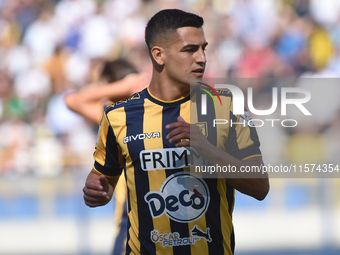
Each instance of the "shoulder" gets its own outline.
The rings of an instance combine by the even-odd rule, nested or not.
[[[105,113],[107,114],[112,111],[116,111],[120,109],[121,110],[132,107],[133,108],[141,106],[144,104],[145,94],[145,89],[141,91],[133,94],[133,95],[126,99],[113,103],[110,105],[105,109]]]
[[[215,89],[211,87],[200,87],[200,89],[196,90],[199,94],[209,93],[210,94],[213,96],[218,97],[232,97],[232,92],[228,89]]]
[[[222,104],[222,105],[227,106],[225,105],[230,105],[230,104],[232,100],[232,96],[233,98],[231,91],[227,89],[222,90],[220,89],[215,91],[217,92],[216,98],[217,96],[220,100]]]
[[[216,91],[219,96],[230,97],[232,97],[232,94],[230,90],[226,89],[223,90],[219,89],[217,90]]]

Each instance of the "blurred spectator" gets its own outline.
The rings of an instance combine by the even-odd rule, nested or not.
[[[0,8],[0,49],[3,48],[8,49],[15,45],[19,42],[22,31],[21,32],[21,27],[17,20],[16,19],[14,12],[11,8],[7,7]]]
[[[24,103],[18,96],[15,92],[12,81],[5,72],[0,72],[0,100],[1,110],[0,119],[6,120],[11,119],[24,119],[25,114],[29,113],[28,112]]]
[[[245,86],[252,84],[254,96],[254,108],[259,109],[269,109],[272,103],[272,87],[297,87],[306,89],[312,93],[310,104],[304,104],[313,115],[308,118],[301,118],[301,112],[296,107],[285,117],[299,120],[298,128],[283,128],[278,120],[273,129],[268,121],[258,131],[261,142],[261,150],[265,157],[265,164],[279,165],[283,164],[328,163],[339,164],[340,142],[340,87],[337,79],[340,75],[340,0],[145,0],[0,0],[0,177],[15,179],[28,176],[45,177],[55,177],[66,172],[72,174],[79,170],[87,173],[93,162],[91,158],[96,138],[91,124],[67,108],[63,99],[68,92],[84,88],[89,83],[96,84],[99,71],[102,62],[125,58],[141,72],[149,72],[150,60],[144,41],[144,31],[147,20],[162,8],[177,8],[196,13],[205,18],[204,28],[208,44],[206,52],[208,62],[205,77],[210,78],[261,78],[257,79],[243,79]],[[273,192],[278,185],[280,192],[273,193],[269,201],[278,213],[283,196],[301,206],[299,198],[304,191],[287,188],[286,184],[303,180],[273,178],[272,183]],[[308,179],[320,188],[316,193],[320,200],[332,199],[323,189],[324,179]],[[321,224],[324,230],[322,238],[329,240],[333,234],[327,224]],[[264,116],[273,119],[281,119],[279,101],[278,110],[271,116]],[[339,179],[334,181],[334,195],[340,188]],[[43,195],[49,203],[54,203],[43,189]],[[331,217],[324,215],[323,219],[332,223]],[[47,209],[53,211],[53,207],[48,204]],[[289,76],[294,82],[287,83]],[[75,179],[66,177],[70,182]],[[337,209],[340,204],[337,198]]]
[[[281,12],[282,16],[280,21],[279,34],[277,40],[275,49],[279,57],[288,64],[297,64],[297,59],[299,55],[303,50],[307,42],[308,34],[306,34],[307,29],[306,28],[305,20],[301,18],[297,17],[296,13],[289,7],[287,6],[282,8]]]
[[[34,135],[32,127],[29,124],[19,120],[8,120],[0,125],[0,152],[1,150],[0,159],[0,173],[6,174],[10,177],[15,177],[24,175],[33,170],[33,165],[31,159],[32,154],[30,149],[34,139]]]
[[[325,68],[331,59],[334,54],[334,51],[332,43],[331,38],[327,31],[322,28],[317,26],[314,30],[310,38],[310,50],[311,60],[317,70],[321,70]]]
[[[138,0],[108,0],[103,3],[103,6],[105,14],[105,15],[113,21],[119,23],[124,21],[133,13],[138,11],[142,6],[142,1]]]
[[[240,40],[236,38],[235,32],[232,27],[230,16],[226,15],[226,16],[222,17],[222,21],[220,29],[221,33],[218,33],[216,41],[217,45],[218,43],[217,50],[218,54],[216,54],[218,58],[217,64],[218,62],[226,70],[222,71],[225,75],[229,69],[234,69],[237,62],[240,57],[242,50],[242,46]]]
[[[55,158],[49,158],[51,162],[60,162],[61,166],[54,163],[47,166],[47,155],[35,159],[35,166],[40,166],[40,171],[34,172],[40,176],[60,173],[63,167],[69,165],[81,165],[87,146],[80,148],[81,134],[86,134],[91,126],[78,116],[74,115],[65,106],[63,98],[67,91],[82,88],[85,84],[94,82],[99,78],[95,75],[103,62],[123,57],[135,65],[139,71],[150,65],[149,57],[144,42],[144,30],[146,21],[161,8],[179,8],[199,13],[206,18],[205,29],[209,44],[206,52],[208,61],[205,77],[269,78],[300,77],[340,77],[340,2],[336,0],[283,0],[279,1],[265,0],[260,1],[250,0],[174,1],[153,0],[0,0],[0,130],[8,130],[11,126],[29,127],[37,141],[27,145],[31,151],[46,152],[52,148],[56,151]],[[309,107],[317,117],[316,122],[323,123],[318,131],[320,135],[336,133],[332,120],[339,116],[339,104],[335,103],[338,92],[336,86],[331,87],[332,95],[328,97],[329,91],[319,89],[319,82],[314,83],[290,85],[306,88],[319,97],[323,104],[321,108],[318,104]],[[0,157],[8,158],[7,166],[1,165],[0,169],[27,172],[30,166],[10,165],[14,157],[20,157],[24,163],[28,152],[15,154],[16,149],[1,148]],[[260,82],[254,84],[254,96],[260,98],[262,103],[271,104],[271,84]],[[282,130],[276,130],[276,135],[284,145],[291,137],[282,137]],[[48,174],[47,168],[53,165],[55,170]],[[283,150],[276,147],[277,154]],[[323,114],[325,109],[329,109],[328,114]],[[274,154],[274,150],[266,152]],[[89,135],[89,140],[94,139]]]
[[[337,22],[340,15],[340,1],[336,0],[325,0],[321,1],[315,0],[310,0],[310,12],[313,18],[316,22],[321,24],[328,28],[334,26]]]
[[[54,54],[45,62],[44,69],[48,74],[50,78],[52,85],[52,92],[55,93],[61,93],[66,90],[67,86],[67,80],[65,76],[65,68],[66,62],[69,56],[69,53],[64,49],[63,49],[61,45],[57,45]]]
[[[33,68],[29,70],[21,73],[15,77],[14,84],[15,91],[19,98],[26,102],[27,106],[29,109],[34,109],[34,106],[38,104],[37,100],[46,98],[50,95],[51,89],[51,83],[49,78],[47,74],[42,70],[38,68]]]
[[[31,53],[33,57],[34,63],[40,64],[45,61],[52,55],[55,50],[58,39],[58,24],[53,19],[52,15],[52,11],[49,6],[45,5],[46,6],[41,12],[38,18],[28,26],[27,30],[23,38],[23,44],[27,46]]]
[[[7,3],[11,2],[13,4],[14,8],[15,15],[18,22],[19,23],[22,30],[22,35],[25,35],[26,30],[32,22],[34,22],[38,17],[40,15],[41,9],[43,5],[43,0],[16,0],[12,1],[7,1]]]
[[[65,38],[69,31],[77,27],[84,22],[91,16],[96,12],[96,6],[94,1],[90,0],[63,0],[59,1],[55,8],[55,18],[61,32],[61,38]]]
[[[70,133],[74,130],[79,128],[79,127],[84,125],[84,120],[80,116],[68,109],[64,101],[64,99],[66,92],[60,94],[56,94],[52,96],[47,107],[46,120],[50,130],[58,137],[61,137]]]
[[[261,48],[269,45],[275,29],[277,22],[276,23],[277,15],[277,1],[267,0],[258,1],[254,0],[238,0],[233,7],[230,12],[231,18],[237,34],[249,47],[257,48]]]
[[[19,44],[14,46],[9,50],[6,52],[3,58],[4,59],[3,64],[3,69],[7,70],[9,75],[11,78],[15,78],[15,77],[23,72],[27,71],[31,68],[32,64],[32,56],[29,51],[26,47]]]
[[[90,70],[90,59],[79,51],[75,51],[67,58],[64,66],[64,70],[67,81],[74,84],[76,86],[80,86],[85,83],[87,82],[88,77]]]
[[[89,58],[103,58],[108,55],[113,48],[115,43],[113,39],[116,37],[116,33],[115,28],[111,26],[110,21],[100,12],[95,15],[91,16],[90,18],[85,21],[80,31],[79,50]]]

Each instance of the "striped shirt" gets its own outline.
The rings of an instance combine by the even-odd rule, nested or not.
[[[113,104],[106,109],[100,125],[96,149],[94,156],[94,169],[108,178],[118,176],[124,171],[128,190],[127,202],[128,220],[128,230],[126,254],[234,254],[234,234],[232,222],[232,214],[234,203],[234,189],[226,180],[221,178],[207,179],[201,178],[199,174],[190,173],[190,154],[186,148],[177,148],[174,143],[170,143],[166,137],[171,131],[165,128],[166,125],[177,121],[177,116],[182,116],[186,122],[197,124],[210,143],[239,159],[244,159],[261,155],[258,138],[255,128],[247,125],[217,125],[213,128],[213,119],[223,119],[241,122],[243,117],[232,113],[232,94],[228,91],[218,91],[222,101],[223,108],[215,109],[212,114],[202,115],[200,103],[201,98],[199,90],[189,96],[172,101],[163,101],[154,97],[147,88],[125,100]],[[212,98],[208,103],[208,107],[215,107]]]

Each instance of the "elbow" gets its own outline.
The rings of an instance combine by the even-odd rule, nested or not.
[[[270,190],[263,192],[262,192],[256,195],[255,198],[259,201],[261,201],[265,199],[269,191]]]
[[[75,107],[76,101],[75,97],[73,93],[70,93],[66,95],[65,94],[64,101],[66,105],[70,110],[75,111]]]
[[[268,180],[267,180],[263,185],[262,184],[260,188],[259,188],[254,196],[254,198],[260,201],[264,200],[269,192],[270,188],[270,186]]]

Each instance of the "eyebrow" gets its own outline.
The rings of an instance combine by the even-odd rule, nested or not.
[[[183,46],[181,50],[185,50],[185,49],[193,47],[194,48],[196,48],[200,46],[196,44],[189,44],[184,46]],[[208,44],[208,42],[205,42],[202,47],[205,48]]]

